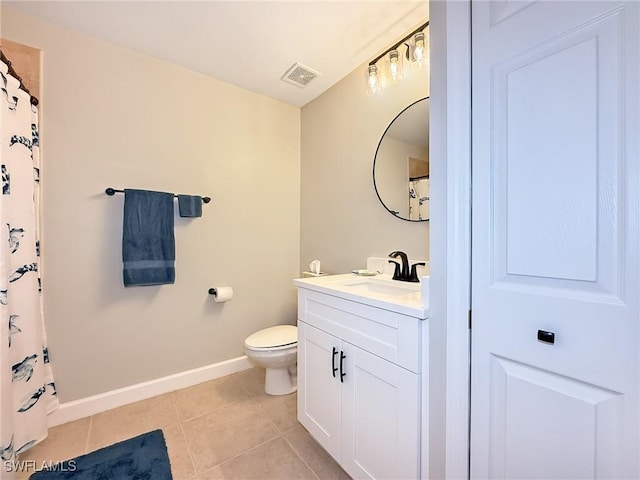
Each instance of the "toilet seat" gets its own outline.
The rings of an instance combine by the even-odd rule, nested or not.
[[[297,327],[290,325],[281,325],[267,328],[254,333],[245,339],[245,348],[256,351],[264,350],[275,351],[290,348],[297,344]]]

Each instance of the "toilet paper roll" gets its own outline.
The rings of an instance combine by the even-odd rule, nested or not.
[[[222,287],[215,287],[214,302],[219,303],[226,302],[232,300],[233,296],[233,291],[232,287],[224,286]]]

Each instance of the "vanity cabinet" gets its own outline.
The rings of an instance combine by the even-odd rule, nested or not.
[[[416,318],[300,287],[298,298],[298,419],[316,440],[336,459],[349,475],[356,479],[420,479],[420,344],[422,321]]]

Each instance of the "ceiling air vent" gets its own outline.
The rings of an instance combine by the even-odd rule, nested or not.
[[[297,86],[303,88],[307,86],[313,79],[320,75],[319,73],[314,71],[303,65],[296,63],[280,78],[286,82]]]

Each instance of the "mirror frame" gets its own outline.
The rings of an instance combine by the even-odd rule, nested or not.
[[[374,157],[372,172],[373,183],[376,194],[380,202],[387,211],[394,217],[409,222],[416,223],[429,222],[429,218],[421,220],[413,220],[399,215],[390,210],[381,198],[375,175],[376,164],[380,147],[388,131],[397,119],[407,110],[418,103],[425,100],[430,100],[430,96],[425,96],[413,102],[401,110],[391,121],[384,131],[378,143]]]

